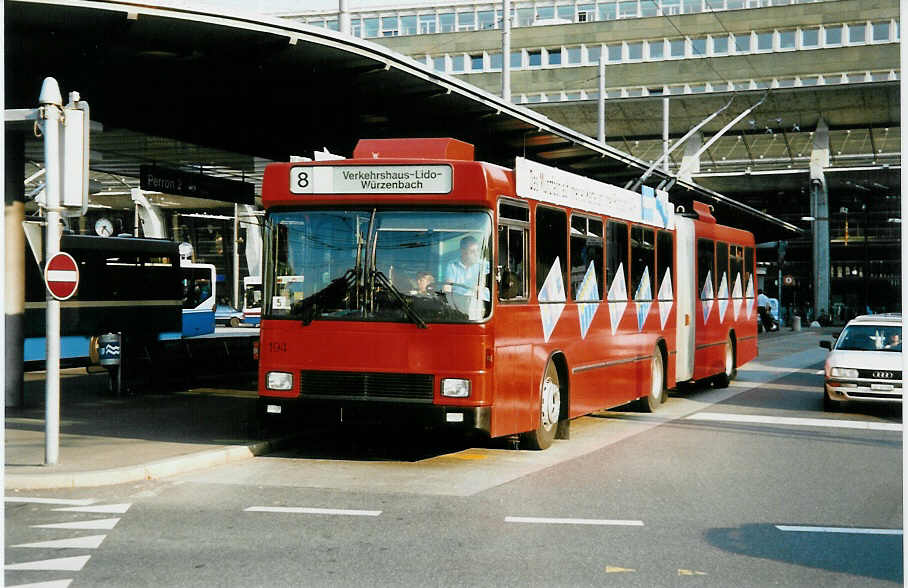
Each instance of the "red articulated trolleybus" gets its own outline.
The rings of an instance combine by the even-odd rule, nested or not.
[[[513,170],[473,160],[473,146],[453,139],[360,140],[350,160],[270,164],[266,169],[261,194],[266,209],[259,389],[263,417],[302,415],[343,422],[416,423],[483,431],[493,437],[519,434],[526,445],[540,450],[567,436],[569,419],[635,401],[641,410],[654,411],[677,383],[708,378],[726,386],[739,366],[757,356],[754,238],[751,233],[717,224],[706,205],[695,203],[691,212],[675,214],[666,193],[644,188],[643,195],[519,158]]]

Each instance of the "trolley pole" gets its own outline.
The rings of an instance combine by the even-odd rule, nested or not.
[[[44,138],[44,151],[46,175],[46,226],[45,261],[59,252],[62,231],[61,222],[61,204],[60,125],[62,117],[62,97],[56,79],[45,78],[39,98],[41,127]],[[60,302],[46,290],[46,364],[45,397],[45,465],[56,465],[59,457],[60,384]]]

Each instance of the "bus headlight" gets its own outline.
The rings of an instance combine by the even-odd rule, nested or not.
[[[293,387],[293,377],[291,373],[287,372],[281,372],[273,371],[266,374],[266,388],[270,390],[291,390]]]
[[[446,397],[457,398],[464,398],[469,397],[471,389],[471,382],[467,379],[442,379],[441,384],[441,395]]]
[[[830,373],[831,377],[854,378],[858,378],[858,370],[852,368],[832,367]]]

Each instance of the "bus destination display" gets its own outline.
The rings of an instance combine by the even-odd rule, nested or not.
[[[295,166],[290,171],[290,192],[295,194],[449,194],[452,189],[452,166],[443,165],[367,165]]]

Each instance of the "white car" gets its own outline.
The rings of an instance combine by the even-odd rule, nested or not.
[[[844,401],[853,400],[876,402],[902,402],[902,375],[901,314],[880,314],[859,316],[848,323],[835,342],[821,341],[820,346],[831,350],[825,362],[824,377],[824,410],[836,410]]]

